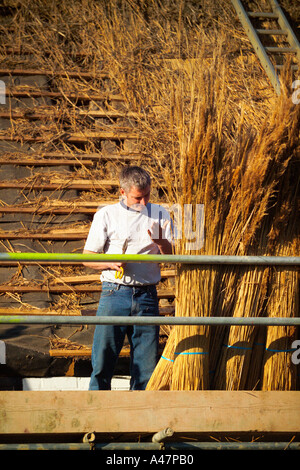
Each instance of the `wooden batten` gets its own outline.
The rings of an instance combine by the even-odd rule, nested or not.
[[[208,391],[100,391],[1,391],[0,396],[0,408],[2,412],[0,423],[0,434],[10,435],[17,434],[35,434],[84,433],[92,431],[96,433],[154,433],[169,426],[175,433],[228,433],[233,432],[258,433],[298,433],[300,429],[300,392]]]

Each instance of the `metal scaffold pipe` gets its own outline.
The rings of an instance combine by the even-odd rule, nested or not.
[[[46,262],[106,262],[143,263],[162,263],[185,264],[214,265],[251,265],[255,266],[260,265],[271,266],[269,265],[296,266],[300,264],[300,257],[255,256],[238,256],[216,255],[151,255],[129,254],[120,255],[114,254],[85,254],[63,253],[14,253],[0,253],[0,262],[6,262],[10,261],[21,262],[38,262],[42,261]]]
[[[11,443],[0,444],[0,450],[81,450],[116,451],[121,450],[126,451],[153,450],[162,450],[161,444],[149,442],[118,442],[114,443],[95,443],[91,448],[90,444],[84,443],[27,443],[25,444]],[[186,442],[171,442],[163,444],[163,450],[191,451],[196,450],[256,450],[300,450],[300,442],[194,442],[184,441]],[[170,462],[177,462],[173,458]]]
[[[238,325],[242,326],[249,325],[280,326],[293,326],[300,325],[300,317],[291,318],[281,317],[183,317],[153,316],[146,317],[130,316],[123,317],[121,316],[85,316],[77,315],[73,316],[63,315],[9,315],[0,315],[0,324],[49,324],[95,325],[99,324],[106,325],[112,324],[117,325]]]

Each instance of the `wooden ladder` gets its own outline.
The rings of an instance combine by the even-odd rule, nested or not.
[[[270,5],[272,12],[256,12],[246,11],[240,0],[231,0],[234,7],[244,28],[267,75],[277,94],[280,95],[281,87],[278,72],[284,68],[284,63],[277,64],[278,57],[283,57],[291,53],[296,63],[292,64],[292,71],[298,70],[297,62],[300,63],[300,45],[298,40],[277,0],[269,0]],[[267,36],[283,36],[288,46],[277,46],[279,45],[265,46],[262,38]],[[256,28],[253,24],[253,19],[264,20],[273,20],[277,22],[278,28],[274,29],[260,28]]]

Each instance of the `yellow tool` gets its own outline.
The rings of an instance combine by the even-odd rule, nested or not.
[[[121,271],[116,271],[115,276],[116,279],[120,279],[122,278],[124,274],[124,270],[122,266],[121,269],[120,267]],[[124,241],[122,249],[122,254],[125,254],[126,251],[128,246],[128,238]]]

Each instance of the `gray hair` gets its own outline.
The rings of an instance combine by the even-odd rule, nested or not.
[[[140,190],[144,190],[151,185],[151,178],[148,172],[140,167],[136,166],[126,166],[121,170],[119,179],[120,185],[123,190],[128,193],[132,187],[136,187]]]

